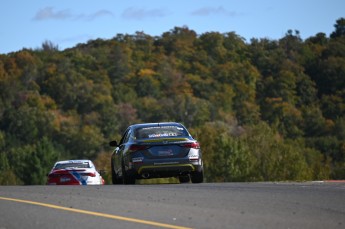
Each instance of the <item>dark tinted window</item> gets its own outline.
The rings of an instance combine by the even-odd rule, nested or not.
[[[130,129],[127,129],[124,134],[122,138],[123,139],[121,139],[119,144],[121,145],[121,144],[125,143],[128,138],[129,133]]]
[[[147,127],[136,129],[135,134],[136,139],[151,138],[170,137],[188,136],[188,134],[186,130],[182,127],[178,126],[155,126],[151,127]]]
[[[59,163],[56,165],[54,169],[59,169],[74,168],[90,168],[90,167],[89,163],[85,162],[83,163],[61,163],[61,164]]]

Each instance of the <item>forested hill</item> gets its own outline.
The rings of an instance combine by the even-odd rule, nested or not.
[[[56,160],[63,159],[89,158],[95,161],[99,169],[108,168],[112,149],[107,145],[110,140],[119,140],[124,129],[130,124],[144,122],[174,121],[183,123],[201,143],[205,164],[205,177],[209,182],[243,181],[304,180],[345,179],[345,18],[335,21],[334,32],[328,36],[321,32],[302,41],[298,31],[289,31],[279,40],[259,38],[246,41],[234,32],[224,33],[211,32],[198,34],[186,27],[177,27],[156,37],[140,32],[130,35],[118,34],[110,40],[96,39],[59,52],[58,47],[49,41],[43,43],[42,48],[35,50],[26,49],[0,56],[0,184],[44,184],[48,172]]]

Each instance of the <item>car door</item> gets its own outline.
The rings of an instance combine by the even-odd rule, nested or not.
[[[115,160],[114,159],[115,170],[119,177],[120,176],[121,178],[122,174],[122,166],[123,156],[125,148],[125,143],[127,142],[130,131],[130,129],[127,129],[123,135],[120,141],[118,146],[115,150],[114,154]]]

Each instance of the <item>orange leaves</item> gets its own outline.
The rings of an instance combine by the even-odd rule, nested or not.
[[[140,71],[139,69],[138,76],[143,77],[155,76],[156,74],[156,72],[154,70],[150,69],[141,69]]]

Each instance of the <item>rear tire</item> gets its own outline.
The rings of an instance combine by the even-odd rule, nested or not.
[[[201,171],[199,171],[191,173],[191,179],[192,183],[202,183],[204,179],[204,173],[202,169]]]
[[[123,181],[124,179],[124,184],[135,184],[136,179],[133,177],[127,174],[124,174]]]
[[[123,183],[126,184],[135,184],[136,179],[125,171],[124,165],[122,163],[122,167]]]
[[[179,176],[179,179],[180,183],[189,183],[190,181],[190,176],[188,175],[183,175]]]
[[[121,184],[122,182],[122,180],[118,178],[118,177],[114,169],[113,162],[113,160],[111,160],[111,170],[112,180],[112,184]]]

